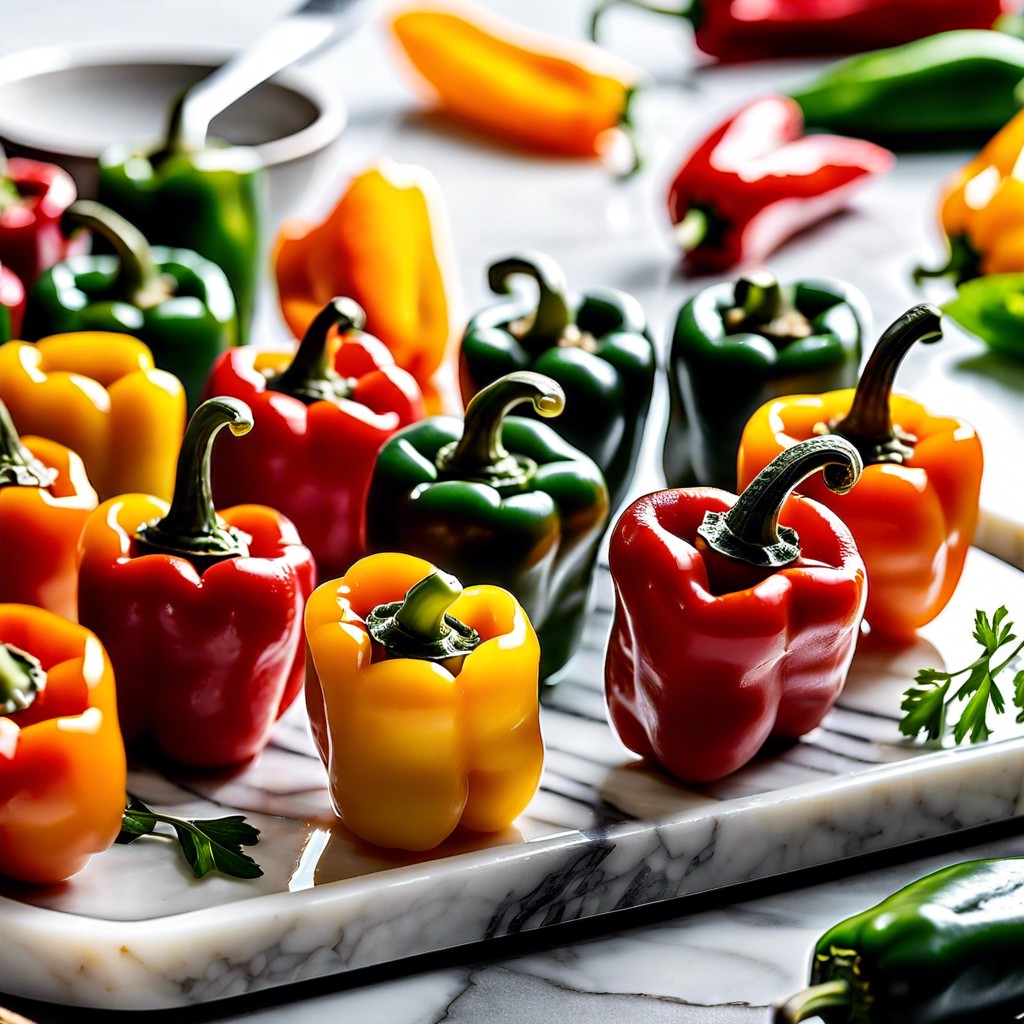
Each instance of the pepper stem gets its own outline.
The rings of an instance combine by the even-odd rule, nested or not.
[[[248,555],[248,545],[243,535],[225,524],[217,515],[212,501],[210,463],[215,435],[226,425],[235,436],[244,435],[253,427],[253,418],[249,406],[235,398],[219,397],[203,402],[191,417],[182,444],[177,464],[174,494],[167,514],[162,518],[140,526],[134,539],[139,554],[167,554],[187,559],[201,573],[206,568],[225,559]]]
[[[774,1006],[772,1024],[795,1024],[808,1018],[819,1015],[820,1010],[830,1007],[849,1007],[851,1003],[851,986],[844,980],[838,979],[809,987],[793,996],[784,1003]]]
[[[0,715],[10,715],[29,707],[46,686],[46,674],[37,658],[21,649],[6,643],[0,643]]]
[[[892,422],[890,402],[895,375],[904,358],[915,342],[932,343],[942,338],[940,310],[929,304],[920,304],[907,311],[886,330],[873,350],[860,378],[848,414],[818,429],[845,437],[855,446],[866,464],[889,463],[902,463],[912,456],[915,438],[897,429]]]
[[[768,272],[760,272],[741,277],[736,283],[734,293],[735,308],[742,313],[742,322],[767,324],[775,320],[784,306],[784,298],[781,286],[774,276]]]
[[[388,656],[442,662],[455,658],[461,659],[477,647],[481,641],[478,633],[446,612],[463,591],[461,583],[453,576],[436,569],[409,589],[403,601],[377,605],[366,618],[367,630],[376,642],[384,648]]]
[[[673,235],[677,245],[684,254],[688,253],[697,248],[706,238],[711,224],[704,210],[695,207],[688,210],[681,221],[673,226]]]
[[[0,400],[0,487],[11,486],[21,486],[45,488],[52,484],[57,474],[34,457],[21,440],[6,405]]]
[[[332,328],[337,327],[339,333],[364,329],[366,320],[365,312],[354,300],[343,297],[334,297],[319,312],[306,331],[292,360],[286,369],[268,380],[266,389],[290,395],[308,405],[321,400],[333,401],[351,393],[351,385],[332,370],[329,364],[327,340]]]
[[[518,340],[527,347],[537,349],[550,347],[558,342],[572,322],[572,316],[566,296],[568,285],[563,271],[553,259],[539,253],[530,253],[529,255],[513,257],[495,263],[488,269],[488,282],[491,290],[497,294],[507,294],[512,290],[509,286],[509,278],[516,275],[524,275],[534,279],[538,288],[537,306],[531,317],[525,318],[527,326],[518,336]]]
[[[113,287],[115,295],[143,309],[155,306],[166,300],[173,291],[167,276],[160,273],[154,260],[149,244],[139,229],[117,213],[97,202],[89,200],[78,200],[66,209],[62,217],[62,230],[69,235],[80,229],[87,229],[103,237],[113,248],[118,260],[118,268]]]
[[[933,278],[952,277],[956,284],[978,277],[981,271],[980,267],[981,257],[979,253],[973,246],[965,234],[958,234],[949,238],[950,253],[945,266],[931,269],[919,266],[913,270],[913,282],[919,285],[924,279]]]
[[[524,402],[531,402],[536,412],[546,418],[559,415],[564,408],[565,396],[561,386],[552,378],[530,371],[515,371],[491,383],[471,399],[465,413],[463,434],[460,440],[444,446],[437,454],[436,465],[441,477],[484,481],[500,489],[522,487],[536,469],[531,460],[509,453],[503,445],[501,436],[505,418],[512,408]]]
[[[649,3],[644,0],[602,0],[595,8],[591,17],[589,32],[591,41],[597,41],[599,23],[607,9],[618,4],[623,4],[639,8],[652,13],[682,18],[693,21],[696,15],[697,0],[692,0],[688,5],[681,7],[664,7]]]
[[[783,504],[795,488],[810,475],[822,470],[825,484],[835,493],[844,494],[852,488],[859,478],[864,465],[856,448],[842,437],[828,435],[804,440],[781,452],[755,477],[727,512],[707,512],[697,532],[708,548],[732,561],[760,568],[781,568],[794,562],[800,555],[799,537],[791,528],[779,526],[779,517]]]
[[[17,185],[10,176],[6,151],[0,145],[0,212],[4,211],[15,205],[23,199],[22,195]]]

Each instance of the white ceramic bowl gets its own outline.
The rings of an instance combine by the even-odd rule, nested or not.
[[[0,139],[10,155],[24,155],[59,163],[73,175],[83,196],[95,195],[97,155],[110,143],[129,140],[155,140],[164,132],[171,103],[186,88],[231,56],[229,51],[200,46],[180,47],[98,44],[45,47],[0,57]],[[311,75],[293,67],[255,89],[214,120],[211,133],[236,144],[254,146],[268,170],[273,216],[286,215],[314,180],[344,128],[347,113],[340,98]]]

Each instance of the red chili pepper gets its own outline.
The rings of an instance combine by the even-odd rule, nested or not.
[[[400,428],[425,416],[421,392],[413,376],[397,366],[385,344],[361,331],[366,319],[362,309],[351,300],[336,298],[315,317],[298,349],[245,346],[223,354],[214,365],[206,386],[207,395],[229,395],[250,405],[258,429],[229,448],[214,450],[212,480],[218,501],[227,505],[254,502],[276,508],[290,519],[315,557],[321,580],[342,576],[364,553],[361,534],[365,495],[380,446]],[[328,335],[336,326],[342,336],[329,369]]]
[[[723,271],[744,260],[761,261],[791,235],[840,210],[854,192],[876,175],[888,171],[896,159],[889,151],[864,140],[828,135],[803,135],[803,117],[799,106],[786,96],[770,96],[753,101],[710,134],[687,159],[671,185],[668,200],[670,218],[688,270],[697,273]]]
[[[85,251],[88,241],[85,235],[70,239],[62,232],[60,223],[63,212],[77,199],[77,189],[71,176],[59,166],[23,158],[6,159],[0,150],[0,263],[12,271],[26,288],[31,288],[40,273],[73,254]]]
[[[304,672],[302,609],[314,586],[315,565],[291,524],[271,509],[253,505],[214,512],[210,498],[209,461],[213,437],[225,424],[237,435],[252,427],[251,413],[243,403],[226,397],[202,404],[185,431],[172,505],[142,494],[121,495],[105,502],[87,519],[80,542],[79,618],[102,639],[114,666],[120,720],[126,744],[152,749],[179,763],[200,768],[222,768],[252,758],[264,747],[274,723],[302,688]]]
[[[26,295],[24,287],[17,275],[6,266],[0,265],[0,344],[10,340],[20,338],[26,302]]]
[[[805,0],[686,0],[674,8],[641,0],[602,0],[593,13],[591,35],[595,37],[599,20],[607,8],[622,3],[690,21],[694,26],[697,48],[722,62],[738,62],[768,58],[851,53],[898,45],[944,31],[959,29],[989,29],[1001,15],[1016,13],[1016,0]]]
[[[789,492],[811,473],[823,468],[830,488],[847,491],[858,479],[862,461],[853,446],[835,435],[803,441],[772,462],[739,497],[708,487],[662,491],[640,498],[623,513],[611,536],[610,565],[616,593],[616,611],[605,664],[606,695],[612,722],[623,743],[635,752],[655,760],[683,781],[708,782],[734,771],[753,757],[769,736],[799,737],[817,726],[839,696],[851,662],[865,603],[865,569],[847,527],[823,505]]]

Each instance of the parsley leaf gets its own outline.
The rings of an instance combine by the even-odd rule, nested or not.
[[[203,878],[212,871],[239,878],[256,878],[264,873],[254,859],[242,851],[242,846],[252,846],[259,842],[259,830],[246,822],[240,814],[217,819],[188,820],[156,812],[141,800],[129,794],[129,801],[122,819],[122,830],[115,842],[122,844],[130,844],[147,835],[155,834],[158,823],[168,824],[173,830],[183,855],[196,878]]]

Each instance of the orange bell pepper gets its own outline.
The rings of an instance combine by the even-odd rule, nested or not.
[[[939,310],[924,304],[909,310],[884,333],[864,368],[858,387],[812,395],[794,395],[767,402],[748,421],[741,439],[737,471],[741,490],[782,450],[816,434],[837,433],[853,443],[863,457],[864,472],[848,494],[836,495],[812,477],[801,485],[801,492],[831,508],[848,525],[867,567],[868,595],[865,617],[873,631],[904,641],[941,611],[957,586],[976,525],[983,460],[981,444],[972,426],[960,418],[936,415],[908,397],[890,394],[896,370],[914,341],[937,341],[941,336]]]
[[[446,223],[436,182],[423,168],[381,161],[353,179],[326,220],[318,225],[296,220],[285,221],[277,236],[274,259],[281,311],[294,336],[302,338],[317,315],[336,295],[349,296],[366,312],[366,331],[386,343],[398,365],[412,374],[422,386],[427,385],[444,361],[453,333],[451,295],[455,287]]]
[[[77,616],[77,546],[81,531],[89,512],[97,506],[97,496],[88,479],[81,457],[62,445],[39,437],[19,438],[7,408],[0,401],[0,602],[29,604],[46,609],[74,621]]]
[[[119,835],[126,798],[126,758],[118,726],[113,671],[100,641],[88,630],[47,611],[23,605],[0,604],[0,874],[29,883],[50,884],[67,878],[82,869],[91,856],[108,848]]]
[[[173,490],[176,461],[185,425],[186,403],[183,385],[172,374],[155,369],[150,349],[131,336],[104,332],[78,332],[46,337],[34,344],[17,341],[0,346],[0,395],[21,431],[45,437],[70,447],[80,455],[101,500],[126,492],[141,491],[169,500]]]
[[[332,802],[349,830],[377,845],[412,850],[434,849],[460,824],[484,833],[505,828],[525,809],[537,788],[543,761],[538,702],[539,644],[525,613],[508,592],[488,585],[462,589],[455,578],[437,571],[428,561],[404,554],[378,553],[359,560],[343,578],[321,585],[309,600],[305,614],[307,649],[306,701],[315,742],[328,770]]]
[[[562,155],[588,157],[599,154],[609,132],[628,124],[628,105],[640,77],[637,69],[597,46],[532,32],[467,3],[457,6],[416,7],[399,12],[392,20],[392,30],[409,61],[426,82],[442,110],[479,128],[530,148]]]

